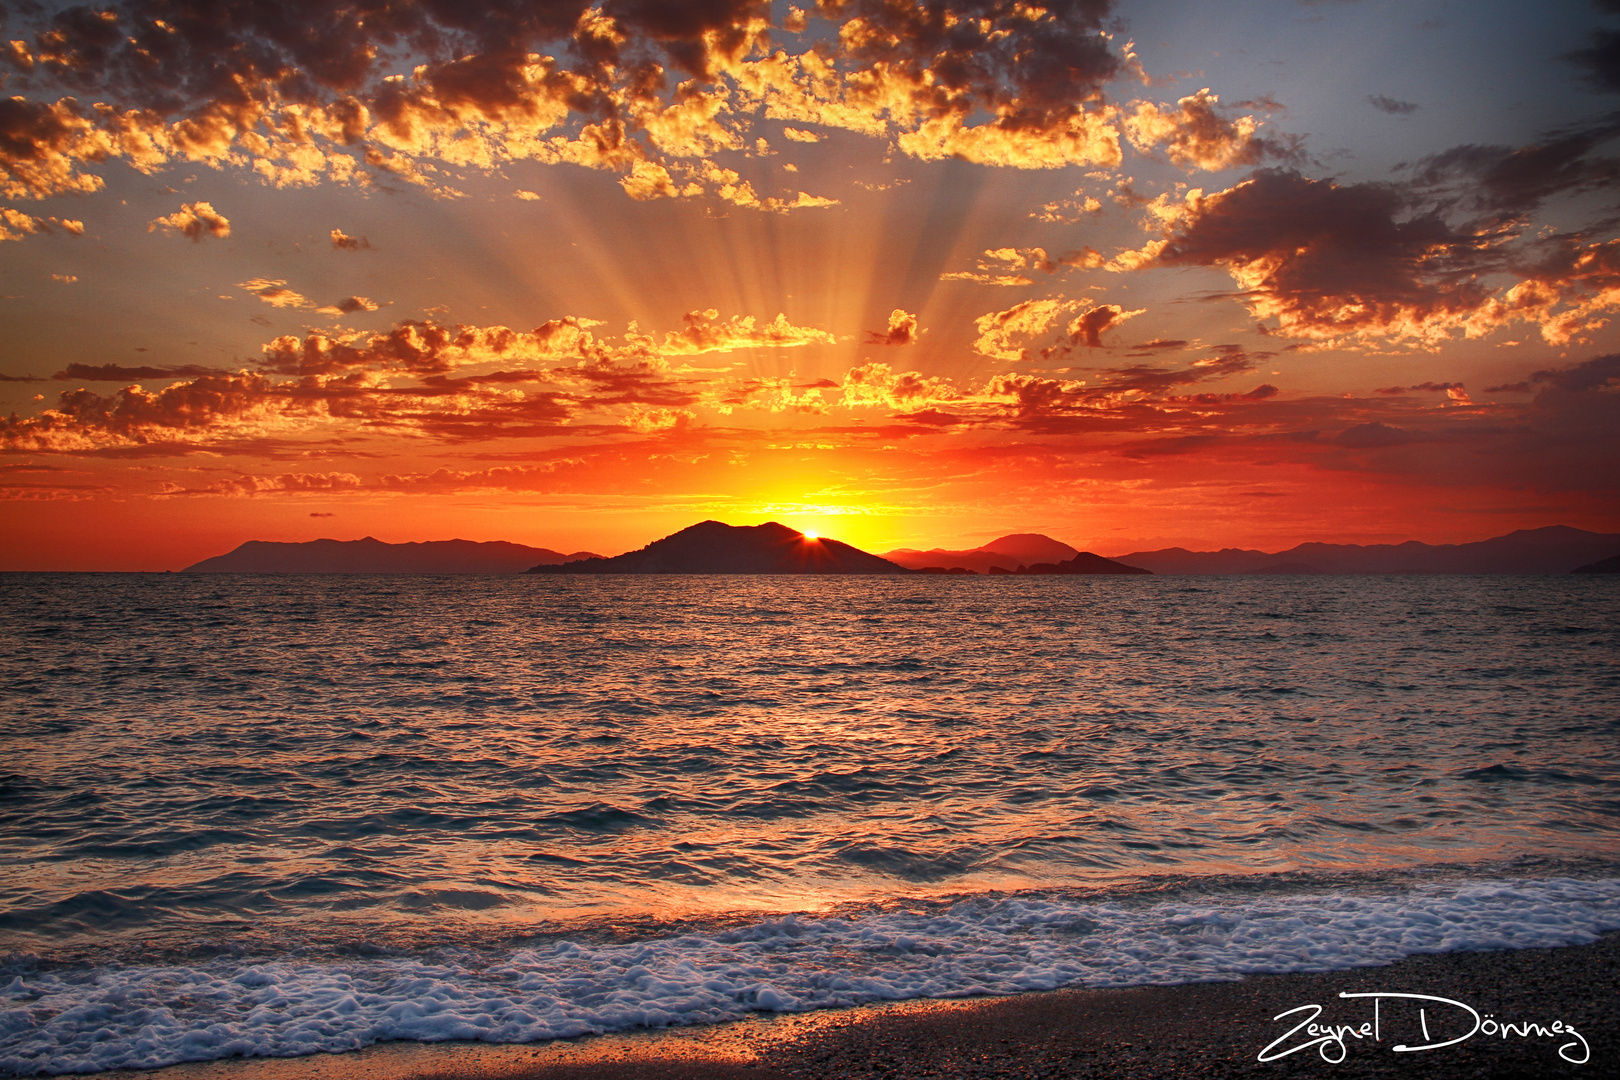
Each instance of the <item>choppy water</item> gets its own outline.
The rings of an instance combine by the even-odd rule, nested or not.
[[[1620,583],[1599,578],[354,578],[12,575],[0,580],[0,955],[0,1071],[77,1071],[243,1053],[297,1053],[399,1037],[519,1039],[882,998],[1190,978],[1378,962],[1415,951],[1575,942],[1620,925]]]

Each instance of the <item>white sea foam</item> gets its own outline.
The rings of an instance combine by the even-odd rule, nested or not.
[[[0,989],[0,1071],[28,1075],[153,1066],[238,1055],[286,1056],[351,1049],[386,1040],[523,1042],[636,1027],[722,1021],[754,1011],[796,1011],[885,1000],[1009,993],[1067,986],[1111,987],[1235,979],[1247,973],[1317,971],[1378,965],[1419,953],[1579,944],[1620,926],[1620,879],[1458,882],[1380,895],[1280,894],[1197,903],[1183,901],[1082,903],[1045,896],[976,899],[924,914],[887,912],[851,919],[781,919],[719,933],[602,945],[569,941],[544,949],[521,949],[486,963],[397,958],[320,962],[232,959],[195,966],[46,970],[19,975]]]

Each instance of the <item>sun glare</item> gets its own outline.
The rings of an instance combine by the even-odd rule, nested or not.
[[[817,540],[819,534],[813,531],[803,531],[801,534],[805,540]]]

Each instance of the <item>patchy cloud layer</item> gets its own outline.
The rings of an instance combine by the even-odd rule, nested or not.
[[[404,183],[453,197],[457,169],[488,171],[521,160],[612,170],[635,200],[705,196],[745,207],[779,211],[829,206],[837,200],[803,191],[760,192],[716,155],[756,149],[766,121],[788,121],[783,138],[813,144],[834,128],[891,141],[897,151],[923,161],[952,157],[985,165],[1027,169],[1119,164],[1122,141],[1193,170],[1249,164],[1293,151],[1257,136],[1254,117],[1223,113],[1207,89],[1172,105],[1111,103],[1104,88],[1141,79],[1134,56],[1108,33],[1109,0],[1059,0],[1036,7],[1017,0],[820,0],[811,19],[794,9],[776,26],[764,2],[587,4],[579,0],[487,7],[373,0],[339,7],[307,2],[272,8],[242,0],[211,3],[128,0],[107,8],[74,7],[9,26],[12,98],[0,103],[0,191],[13,199],[99,190],[103,163],[115,159],[147,173],[190,162],[249,169],[277,187],[323,182]],[[194,239],[213,225],[173,224]]]

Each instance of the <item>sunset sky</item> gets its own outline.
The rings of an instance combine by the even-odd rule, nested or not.
[[[1238,0],[1207,2],[832,0],[810,3],[535,0],[136,0],[109,5],[0,4],[0,569],[176,569],[250,539],[502,540],[615,555],[707,517],[742,525],[774,520],[867,547],[970,547],[1011,531],[1037,531],[1106,555],[1173,545],[1282,548],[1304,540],[1458,542],[1554,523],[1620,532],[1620,1]]]

